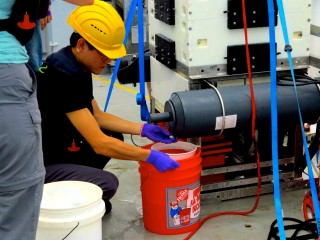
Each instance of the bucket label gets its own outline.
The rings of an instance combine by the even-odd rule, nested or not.
[[[176,188],[167,188],[166,194],[167,204],[167,228],[179,228],[189,226],[199,221],[200,217],[200,182],[196,180],[196,182],[187,186]]]

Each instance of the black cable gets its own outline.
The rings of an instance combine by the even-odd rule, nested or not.
[[[131,140],[133,144],[137,147],[142,147],[138,145],[134,142],[133,138],[133,135],[131,133],[130,137],[131,135]]]
[[[313,239],[315,240],[318,238],[317,227],[316,229],[315,218],[304,221],[302,221],[298,219],[287,217],[282,218],[285,222],[290,221],[294,224],[290,224],[284,225],[285,230],[287,230],[294,231],[292,235],[290,237],[286,237],[287,240],[309,240]],[[280,240],[279,234],[279,230],[277,226],[277,220],[275,220],[271,225],[268,237],[267,239],[270,240],[274,239],[275,240]],[[303,235],[301,235],[301,232],[303,232]]]
[[[76,226],[61,240],[65,240],[79,225],[79,221]]]
[[[140,55],[133,55],[132,60],[131,58],[131,63],[126,66],[122,66],[122,68],[119,68],[120,71],[121,69],[121,71],[126,69],[130,67],[134,62],[138,60],[139,56]],[[146,49],[144,52],[144,54],[148,53],[149,51],[149,49]],[[121,67],[121,65],[119,66]]]
[[[320,82],[318,83],[313,83],[309,82],[303,83],[297,83],[297,80],[295,85],[298,86],[296,87],[303,86],[313,84],[320,84]],[[294,86],[294,84],[292,83],[277,83],[278,86]]]
[[[320,84],[320,80],[312,78],[310,76],[303,74],[295,74],[296,87],[297,86],[302,86],[312,84]],[[294,86],[292,76],[288,74],[279,74],[277,77],[277,85],[284,86]]]

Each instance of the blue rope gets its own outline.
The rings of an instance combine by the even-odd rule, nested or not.
[[[137,7],[137,0],[132,0],[130,8],[128,14],[125,26],[126,31],[124,40],[123,44],[126,45],[128,39],[129,31],[129,30],[131,27],[134,16],[136,5]],[[111,79],[111,81],[108,93],[105,104],[104,111],[105,112],[106,112],[110,99],[113,89],[114,85],[117,75],[120,66],[121,60],[122,59],[117,59],[116,62]]]
[[[146,121],[148,121],[149,117],[149,113],[145,98],[145,85],[144,64],[144,19],[143,4],[143,0],[138,0],[138,35],[139,43],[138,41],[139,57],[139,73],[140,91],[141,92],[136,95],[136,101],[139,106],[140,104],[140,114],[141,120]]]
[[[302,118],[296,85],[295,75],[294,74],[292,58],[291,53],[292,49],[290,44],[289,41],[284,11],[283,9],[283,5],[281,0],[277,0],[282,29],[285,42],[285,51],[287,52],[290,68],[291,75],[293,80],[297,103],[299,116],[300,126],[302,134],[303,143],[305,151],[307,165],[308,167],[308,172],[311,191],[313,205],[314,209],[318,235],[320,238],[320,221],[319,217],[320,215],[319,202],[316,185],[313,173],[312,166],[308,149],[308,146],[304,130],[304,126]]]
[[[293,65],[292,61],[291,52],[287,52],[289,61],[292,78],[293,80],[297,103],[299,116],[300,126],[302,134],[303,144],[305,150],[306,160],[308,168],[309,181],[311,190],[312,200],[314,208],[316,224],[317,225],[318,237],[320,237],[320,223],[319,214],[320,216],[319,202],[316,185],[313,173],[313,168],[311,163],[310,156],[308,149],[308,146],[305,133],[304,130],[304,126],[301,114],[300,106],[299,102],[297,89],[296,87],[296,83],[293,70]]]
[[[286,238],[283,221],[283,215],[281,202],[280,191],[280,184],[278,162],[278,133],[277,110],[277,95],[276,72],[276,53],[275,34],[274,11],[274,7],[273,0],[268,0],[268,5],[269,27],[270,49],[270,75],[271,81],[270,85],[271,89],[271,117],[272,139],[272,162],[273,172],[274,194],[274,199],[276,212],[277,222],[278,227],[281,240],[285,240]]]

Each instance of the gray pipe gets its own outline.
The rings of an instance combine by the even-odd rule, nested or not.
[[[217,93],[213,88],[208,89],[196,90],[173,93],[168,101],[166,101],[164,108],[164,113],[159,113],[151,114],[149,122],[153,123],[158,122],[166,122],[170,132],[179,137],[196,137],[212,135],[216,135],[220,133],[221,129],[215,129],[216,123],[216,118],[222,116],[222,106]],[[222,87],[218,89],[221,96],[225,112],[225,116],[236,115],[236,127],[231,129],[224,129],[224,131],[229,131],[236,129],[246,129],[251,127],[251,106],[250,85],[241,85],[237,86]],[[300,109],[302,116],[304,122],[313,124],[318,121],[320,114],[320,100],[319,85],[313,84],[297,86]],[[290,123],[299,121],[297,104],[295,91],[293,86],[277,86],[277,95],[278,121],[284,123],[288,120]],[[264,126],[270,126],[271,119],[270,88],[270,83],[261,83],[259,84],[254,84],[254,91],[256,103],[256,109],[257,119],[256,124],[257,128]]]

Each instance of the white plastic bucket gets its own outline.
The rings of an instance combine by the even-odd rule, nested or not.
[[[168,144],[162,143],[160,142],[153,145],[152,145],[151,149],[163,152],[169,155],[172,159],[176,160],[180,160],[187,159],[195,155],[196,151],[198,146],[195,145],[191,143],[179,141],[174,143]]]
[[[102,199],[102,192],[101,188],[91,183],[78,181],[60,181],[46,184],[44,186],[43,196],[41,204],[36,240],[56,240],[60,239],[77,240],[102,240],[102,217],[105,212],[105,205]]]

